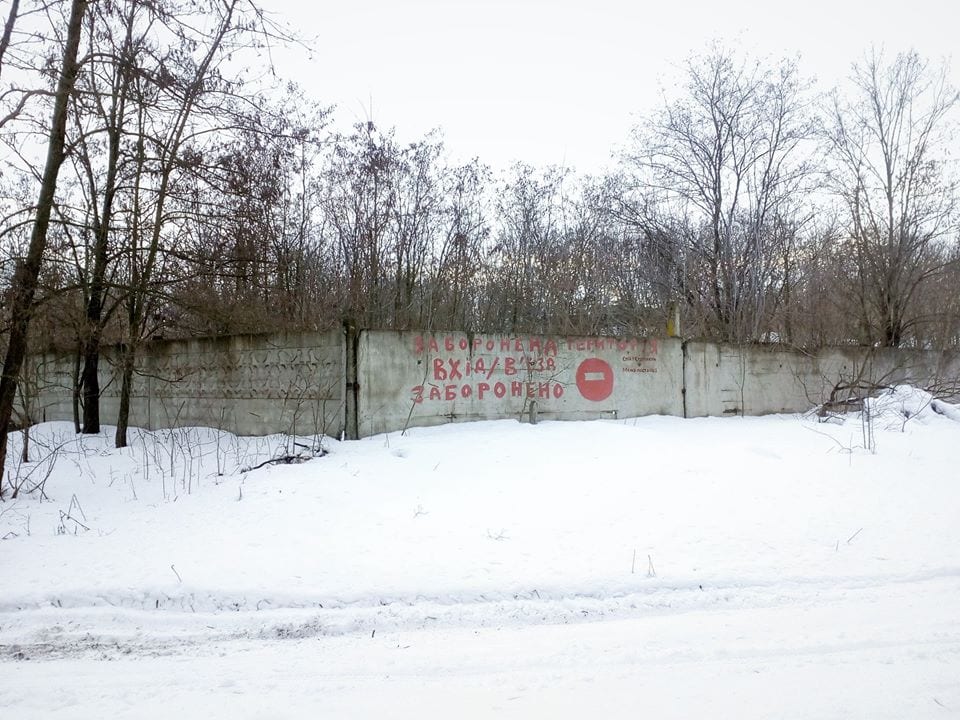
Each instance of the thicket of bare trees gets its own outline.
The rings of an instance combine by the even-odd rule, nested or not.
[[[0,435],[4,434],[28,329],[33,349],[53,347],[75,355],[77,430],[98,431],[100,347],[121,343],[122,384],[128,393],[140,345],[151,338],[339,326],[585,334],[659,335],[676,315],[682,336],[797,345],[856,344],[942,348],[960,345],[960,248],[957,241],[956,173],[952,162],[957,96],[944,71],[915,55],[868,54],[840,89],[818,94],[792,61],[760,62],[718,45],[688,61],[682,81],[635,130],[617,171],[603,177],[581,177],[568,168],[517,166],[496,174],[480,161],[452,164],[437,133],[410,143],[370,121],[341,134],[330,129],[331,112],[294,88],[249,81],[243,53],[285,40],[249,0],[227,2],[14,0],[6,11],[0,43],[0,281],[3,287],[2,341],[7,357],[0,393]],[[119,445],[126,441],[124,415],[117,422]],[[42,163],[49,148],[58,174]]]
[[[851,91],[845,96],[833,94],[827,121],[827,134],[835,160],[829,172],[836,192],[846,206],[847,226],[842,243],[851,260],[852,277],[846,288],[860,324],[858,340],[895,347],[914,338],[915,331],[936,323],[941,310],[929,293],[946,268],[956,247],[956,180],[947,164],[948,115],[958,102],[957,91],[947,83],[944,69],[934,70],[916,54],[903,55],[888,63],[874,53],[853,70]],[[923,304],[923,294],[933,303]]]
[[[786,62],[775,68],[738,60],[731,52],[717,48],[705,57],[692,58],[688,64],[686,93],[662,109],[636,134],[636,199],[628,209],[628,219],[653,254],[663,258],[669,268],[669,296],[685,305],[685,313],[695,319],[700,333],[728,341],[757,340],[774,331],[783,339],[790,339],[776,318],[793,280],[798,228],[804,223],[805,201],[812,169],[804,156],[804,143],[813,139],[811,116],[795,64]]]

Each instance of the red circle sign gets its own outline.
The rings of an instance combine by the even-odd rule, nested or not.
[[[576,373],[576,384],[582,396],[586,399],[592,401],[601,401],[612,395],[614,376],[611,366],[605,361],[599,358],[589,358],[580,363]]]

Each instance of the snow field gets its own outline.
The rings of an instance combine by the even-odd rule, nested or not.
[[[792,416],[688,420],[660,417],[612,422],[523,424],[505,421],[422,429],[346,443],[323,438],[324,458],[239,472],[278,455],[316,446],[316,438],[238,438],[203,428],[140,434],[126,451],[110,449],[109,436],[77,439],[67,424],[35,427],[34,441],[61,448],[33,478],[50,473],[43,490],[0,504],[0,549],[5,581],[0,593],[0,694],[25,717],[158,717],[176,707],[187,716],[306,717],[322,710],[335,717],[516,716],[688,717],[702,711],[717,717],[946,717],[960,709],[960,475],[958,408],[907,388],[896,388],[869,405],[873,451],[864,448],[864,419],[856,414],[829,420]],[[107,672],[103,659],[113,660],[122,672]]]

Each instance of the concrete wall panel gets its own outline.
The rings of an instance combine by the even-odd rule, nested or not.
[[[813,355],[772,347],[731,345],[697,342],[688,342],[686,348],[685,379],[686,412],[688,417],[735,415],[757,415],[782,412],[800,412],[822,402],[841,375],[853,372],[859,360],[859,352],[855,350],[846,353],[838,351]]]
[[[829,399],[831,391],[840,383],[862,382],[867,384],[888,385],[907,383],[922,387],[955,385],[960,374],[960,357],[956,354],[890,349],[850,348],[827,348],[811,353],[768,346],[740,346],[689,341],[686,347],[685,382],[686,416],[693,417],[739,414],[752,415],[786,412],[803,412]]]
[[[682,376],[682,347],[678,340],[551,337],[520,335],[473,335],[461,332],[420,333],[416,332],[364,331],[359,340],[358,363],[359,400],[358,417],[359,435],[364,436],[411,427],[474,420],[528,417],[533,402],[540,419],[585,419],[629,417],[651,414],[682,415],[682,400],[678,390]]]
[[[153,429],[178,426],[215,426],[243,435],[260,435],[281,432],[341,434],[344,427],[344,344],[341,331],[241,336],[147,343],[142,349],[139,366],[133,382],[130,424]],[[33,415],[35,419],[72,420],[72,358],[47,356],[37,362],[37,379],[42,391]],[[115,424],[119,407],[120,384],[115,348],[105,348],[101,363],[101,423]]]

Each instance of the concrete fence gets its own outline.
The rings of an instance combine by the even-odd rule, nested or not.
[[[151,428],[195,426],[217,427],[243,435],[263,435],[278,432],[339,434],[345,426],[344,382],[345,350],[342,332],[242,336],[147,343],[141,350],[132,387],[130,425]],[[37,396],[29,403],[31,421],[73,419],[74,358],[46,355],[29,358],[26,388]],[[115,424],[119,407],[120,383],[117,348],[105,348],[101,360],[101,422]]]
[[[853,382],[955,386],[960,378],[960,354],[836,347],[809,353],[764,346],[739,346],[656,338],[563,337],[528,335],[478,335],[461,332],[352,331],[348,329],[323,333],[295,333],[148,343],[142,350],[131,401],[131,425],[149,428],[202,425],[248,435],[287,433],[361,437],[413,427],[474,420],[512,418],[524,420],[622,418],[656,414],[690,417],[799,412],[826,401],[837,384]],[[30,421],[73,419],[74,358],[44,354],[29,359],[25,396]],[[102,365],[101,419],[114,423],[120,399],[116,349],[106,348]]]
[[[358,352],[358,429],[361,437],[411,426],[435,425],[448,422],[504,418],[585,419],[631,417],[650,414],[682,415],[682,399],[678,389],[682,382],[682,346],[679,340],[552,337],[521,335],[472,335],[460,332],[441,333],[393,332],[362,332]]]

